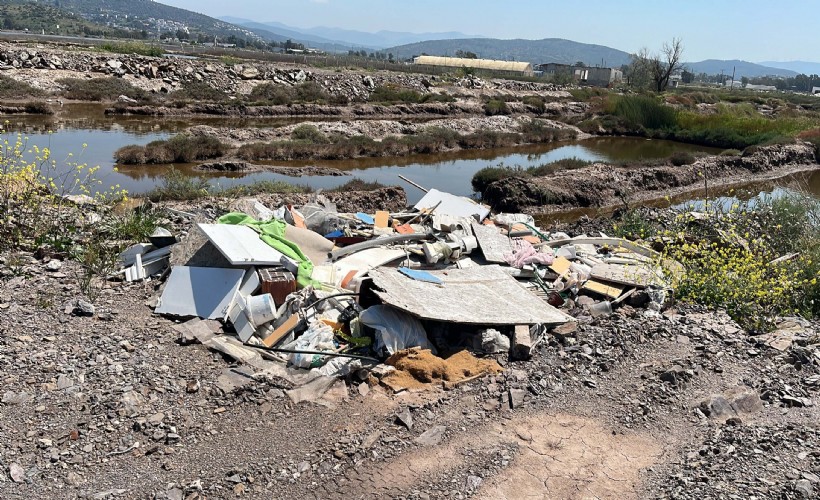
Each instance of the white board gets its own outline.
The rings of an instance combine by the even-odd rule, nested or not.
[[[174,266],[161,297],[155,313],[179,316],[195,316],[208,319],[223,319],[226,315],[233,298],[241,283],[245,274],[245,269],[204,268],[200,267]]]
[[[222,224],[197,224],[211,242],[225,257],[232,265],[241,266],[272,266],[283,265],[285,261],[292,261],[259,238],[259,234],[249,227],[240,225]]]
[[[441,202],[434,213],[469,218],[477,216],[479,221],[485,219],[490,212],[489,208],[467,198],[453,195],[449,193],[439,191],[435,189],[432,189],[413,207],[418,210],[431,209]]]

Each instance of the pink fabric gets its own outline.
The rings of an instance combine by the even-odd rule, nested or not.
[[[512,239],[513,253],[504,254],[505,261],[511,266],[519,269],[529,264],[536,264],[549,265],[553,263],[554,257],[551,253],[542,253],[537,251],[530,242],[522,239]]]

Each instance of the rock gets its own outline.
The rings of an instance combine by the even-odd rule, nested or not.
[[[485,353],[490,354],[508,352],[510,349],[510,342],[509,338],[505,336],[495,329],[486,329],[481,332],[481,350]]]
[[[94,315],[95,311],[95,306],[89,302],[83,299],[77,299],[74,306],[72,310],[72,314],[76,316],[85,316],[89,317]]]
[[[415,439],[414,441],[418,444],[422,446],[434,446],[440,443],[446,430],[446,426],[436,426],[426,431]]]
[[[242,79],[249,80],[258,78],[260,73],[258,69],[252,66],[244,66],[239,74]]]
[[[11,405],[22,404],[31,400],[32,396],[25,392],[16,393],[12,391],[8,391],[3,394],[2,400],[0,400],[3,404],[7,404]]]
[[[795,492],[803,498],[810,498],[814,497],[814,489],[810,481],[802,479],[795,482],[794,487]]]
[[[514,329],[512,344],[510,351],[510,358],[513,360],[526,360],[530,358],[533,344],[529,325],[516,325]]]
[[[9,467],[9,475],[12,480],[17,483],[22,483],[25,479],[25,472],[23,468],[17,463],[12,463]]]
[[[64,390],[70,388],[74,386],[74,381],[68,376],[64,374],[60,374],[57,380],[57,390]]]
[[[762,402],[757,392],[751,389],[743,387],[736,387],[728,391],[723,395],[713,395],[700,403],[699,408],[707,417],[716,420],[726,421],[731,418],[755,413],[763,409]]]
[[[358,391],[361,396],[367,396],[370,391],[370,387],[369,386],[366,382],[363,382],[358,385]]]
[[[49,271],[57,271],[61,269],[62,267],[62,263],[61,261],[56,259],[51,259],[46,265],[46,269]]]
[[[469,475],[466,480],[465,485],[466,490],[470,492],[477,491],[480,487],[483,481],[480,477],[473,475]]]
[[[107,61],[106,66],[112,69],[119,69],[122,67],[123,63],[120,61],[113,59]]]
[[[518,409],[523,405],[525,396],[526,396],[526,391],[521,389],[509,389],[509,403],[511,409]]]
[[[396,414],[396,418],[399,423],[405,426],[408,430],[412,430],[413,424],[413,418],[409,408],[405,408],[402,412]]]

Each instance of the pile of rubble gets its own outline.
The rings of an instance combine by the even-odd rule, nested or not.
[[[244,200],[238,210],[213,221],[198,223],[182,242],[160,228],[147,243],[136,244],[121,254],[126,281],[168,277],[154,313],[188,321],[175,326],[184,343],[199,342],[251,367],[252,377],[273,377],[290,383],[288,394],[294,401],[317,400],[334,387],[345,390],[340,377],[363,388],[379,384],[394,392],[454,386],[503,369],[494,361],[476,357],[507,355],[510,360],[526,360],[550,332],[566,332],[577,316],[605,317],[626,303],[660,311],[670,291],[665,276],[676,270],[676,263],[666,262],[652,250],[618,238],[544,234],[528,215],[496,213],[470,199],[431,189],[412,209],[401,212],[341,213],[322,195],[301,207],[283,206],[273,210],[256,200]]]

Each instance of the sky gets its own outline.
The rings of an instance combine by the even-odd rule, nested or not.
[[[630,52],[646,47],[654,51],[676,36],[684,41],[684,60],[697,61],[705,59],[739,59],[756,62],[765,61],[820,60],[820,0],[560,0],[232,0],[158,0],[162,3],[199,12],[213,17],[232,16],[262,22],[274,21],[297,27],[325,26],[371,32],[383,30],[420,33],[453,31],[496,38],[566,38],[577,42],[599,44]]]

